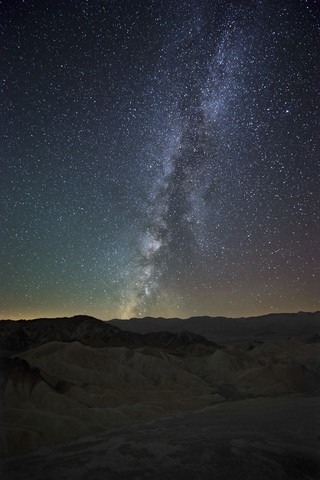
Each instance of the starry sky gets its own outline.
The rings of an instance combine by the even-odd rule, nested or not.
[[[3,118],[1,124],[1,281],[0,318],[26,318],[88,314],[104,319],[144,316],[188,316],[199,315],[249,316],[273,312],[314,311],[320,309],[320,230],[319,39],[320,1],[306,0],[4,0],[0,2],[1,18],[1,98]]]

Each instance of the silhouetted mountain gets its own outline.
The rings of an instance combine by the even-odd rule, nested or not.
[[[27,350],[49,342],[57,341],[62,342],[78,342],[93,347],[123,347],[134,348],[149,347],[165,349],[177,354],[192,351],[198,345],[197,350],[199,354],[205,353],[206,349],[212,353],[218,346],[201,336],[188,332],[181,332],[177,334],[168,332],[141,334],[122,330],[109,322],[105,322],[89,316],[75,316],[71,318],[63,318],[26,320],[12,321],[3,319],[0,323],[0,346],[1,350],[19,352]]]
[[[244,318],[210,317],[206,316],[200,317],[192,317],[188,319],[170,318],[169,319],[148,317],[142,318],[133,318],[129,320],[113,320],[108,323],[132,332],[145,334],[151,332],[158,332],[163,330],[174,333],[178,333],[182,331],[188,331],[205,337],[213,341],[220,343],[235,343],[246,342],[251,340],[274,341],[281,341],[290,337],[297,337],[302,338],[320,334],[320,311],[312,313],[304,312],[292,313],[272,314],[255,317]]]

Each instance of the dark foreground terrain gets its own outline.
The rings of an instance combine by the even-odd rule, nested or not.
[[[81,315],[70,319],[43,319],[25,322],[0,321],[2,414],[1,445],[2,455],[1,478],[10,480],[71,478],[122,479],[320,479],[320,367],[319,318],[314,314],[302,314],[313,315],[304,338],[301,332],[306,330],[305,317],[300,321],[294,316],[296,336],[284,339],[282,335],[265,342],[254,332],[246,331],[247,338],[242,343],[234,338],[225,347],[194,332],[151,332],[144,334],[122,330],[114,325]],[[262,320],[260,326],[263,332],[266,326]]]
[[[320,472],[319,445],[319,399],[296,396],[281,398],[260,398],[222,404],[195,412],[176,414],[171,417],[117,429],[110,429],[93,436],[88,436],[59,447],[41,449],[34,453],[8,458],[4,465],[4,478],[17,479],[97,479],[182,479],[250,479],[254,480],[287,479],[318,479]]]

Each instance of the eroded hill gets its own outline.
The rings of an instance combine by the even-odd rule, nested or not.
[[[320,395],[320,344],[315,341],[289,340],[278,344],[250,343],[222,348],[200,336],[189,333],[152,333],[143,335],[123,331],[107,323],[86,317],[75,317],[71,319],[47,319],[24,322],[1,323],[1,341],[3,347],[14,349],[2,359],[2,450],[8,454],[37,449],[42,446],[58,444],[82,436],[110,428],[118,428],[180,413],[212,407],[218,404],[248,399],[300,395],[307,397]]]

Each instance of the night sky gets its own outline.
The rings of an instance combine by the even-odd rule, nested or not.
[[[250,316],[273,312],[314,311],[320,309],[320,225],[319,38],[320,1],[310,0],[7,0],[1,2],[2,143],[1,151],[1,295],[0,318],[26,318],[88,314],[104,319],[144,316],[188,316],[199,315]]]

